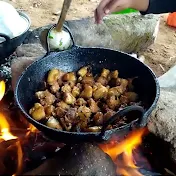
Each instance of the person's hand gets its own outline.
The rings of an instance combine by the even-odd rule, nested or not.
[[[104,16],[113,12],[119,11],[123,10],[127,8],[132,8],[140,11],[144,11],[147,10],[149,4],[149,0],[102,0],[95,11],[95,22],[97,23],[101,23],[102,20]]]

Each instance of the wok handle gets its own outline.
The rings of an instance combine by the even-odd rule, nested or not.
[[[0,33],[0,37],[5,38],[6,42],[10,42],[11,39],[10,38],[8,35]]]
[[[114,115],[109,119],[107,120],[103,126],[101,131],[100,136],[104,136],[105,132],[107,127],[117,120],[118,118],[126,115],[130,112],[135,111],[137,111],[141,113],[140,119],[137,121],[140,121],[143,117],[144,112],[145,112],[143,107],[135,105],[130,106],[126,107],[121,110],[120,110]]]
[[[68,27],[68,25],[67,27],[64,23],[63,27],[70,35],[72,42],[72,47],[73,47],[77,46],[75,45],[75,41],[73,35]],[[56,24],[54,24],[50,29],[47,34],[47,40],[46,38],[47,45],[47,49],[46,47],[47,53],[49,53],[51,52],[49,45],[48,36],[50,32],[54,27],[55,29]]]

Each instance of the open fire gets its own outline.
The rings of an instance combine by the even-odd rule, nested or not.
[[[20,174],[22,170],[22,166],[23,154],[21,146],[21,144],[22,138],[21,140],[18,136],[14,136],[10,131],[10,125],[5,116],[3,113],[0,113],[0,143],[4,141],[8,141],[16,139],[16,140],[13,145],[13,148],[15,145],[17,156],[16,161],[17,159],[17,170],[15,174],[12,175]],[[2,100],[5,94],[5,83],[6,82],[2,81],[0,83],[0,100]],[[24,137],[28,137],[31,132],[35,132],[38,130],[35,127],[30,124],[27,130],[26,136]]]
[[[138,167],[135,164],[135,162],[133,156],[133,150],[135,150],[142,142],[142,137],[148,132],[146,128],[141,128],[143,129],[136,130],[134,131],[125,138],[127,139],[125,139],[120,142],[117,141],[117,139],[112,139],[109,143],[105,144],[100,144],[100,146],[104,152],[108,154],[112,159],[116,165],[117,166],[117,170],[116,171],[117,175],[132,176],[142,176],[142,174],[138,171]],[[115,138],[117,138],[116,136]]]
[[[3,140],[7,141],[13,139],[17,139],[17,137],[11,134],[9,130],[10,130],[10,127],[6,119],[3,114],[0,113],[0,120],[1,118],[0,123],[0,130],[1,128],[0,135],[0,140]]]
[[[0,81],[0,99],[1,101],[5,93],[5,82],[4,81]]]
[[[138,169],[139,169],[133,157],[134,153],[134,152],[138,146],[142,143],[142,137],[148,133],[146,132],[148,132],[146,128],[142,128],[134,131],[130,134],[124,139],[119,141],[118,137],[117,136],[113,136],[111,140],[108,141],[108,143],[100,144],[99,145],[100,148],[111,157],[116,166],[116,171],[117,175],[128,176],[142,176],[142,175]],[[0,112],[0,153],[0,163],[0,167],[3,166],[3,158],[1,155],[4,154],[4,156],[8,150],[8,154],[12,155],[11,158],[16,162],[15,167],[15,172],[11,175],[18,175],[23,173],[24,171],[24,160],[26,163],[29,159],[27,158],[24,150],[26,142],[27,142],[29,146],[30,141],[30,137],[33,136],[37,136],[38,133],[41,134],[33,125],[29,124],[27,128],[17,129],[22,131],[23,135],[16,135],[11,128],[11,126],[10,122],[6,116],[3,112]],[[1,80],[0,85],[0,100],[2,100],[4,96],[5,92],[5,82]],[[50,144],[52,143],[52,145],[49,145],[50,149],[48,150],[57,150],[58,145],[61,149],[64,145],[59,144],[53,145],[53,143],[55,142],[51,141]],[[37,143],[35,138],[34,142],[34,151],[32,148],[32,152],[36,152],[38,147],[40,151],[42,149],[35,144],[36,143]],[[1,147],[1,146],[4,142],[8,143],[9,141],[9,145],[4,149],[4,153]],[[45,144],[42,140],[41,146]],[[0,168],[0,174],[3,173]]]

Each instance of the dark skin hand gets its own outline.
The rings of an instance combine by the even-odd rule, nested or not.
[[[103,17],[113,12],[115,12],[123,10],[127,8],[132,8],[141,11],[146,11],[149,5],[149,0],[102,0],[98,6],[95,11],[95,21],[98,25],[102,21]]]

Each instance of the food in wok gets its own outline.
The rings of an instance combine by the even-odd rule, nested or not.
[[[81,68],[76,72],[70,72],[66,73],[61,70],[53,68],[48,74],[45,82],[45,86],[44,90],[38,91],[35,94],[37,100],[33,106],[29,111],[29,113],[32,117],[34,119],[52,128],[65,131],[76,132],[96,132],[101,131],[103,124],[119,110],[127,106],[136,104],[140,105],[138,93],[134,92],[133,79],[127,79],[119,78],[118,70],[111,71],[108,69],[104,68],[99,75],[93,75],[91,68],[92,67],[86,66]],[[108,129],[116,128],[126,124],[126,117],[119,117],[113,124],[108,126]]]

